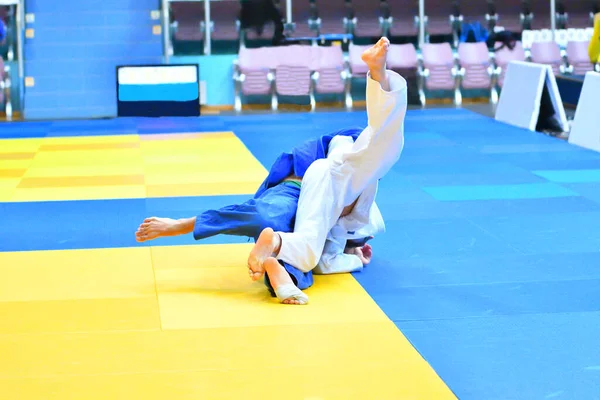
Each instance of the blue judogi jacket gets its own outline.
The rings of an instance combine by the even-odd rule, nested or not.
[[[363,130],[362,128],[348,128],[321,137],[316,139],[310,140],[295,148],[290,152],[283,152],[277,159],[272,166],[267,176],[255,194],[254,198],[258,198],[262,193],[271,187],[276,186],[289,176],[292,175],[302,178],[311,164],[318,159],[326,158],[328,150],[329,144],[334,137],[340,135],[351,136],[355,141]]]

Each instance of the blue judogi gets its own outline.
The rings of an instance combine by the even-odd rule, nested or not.
[[[264,228],[271,227],[274,231],[293,232],[300,191],[300,184],[283,180],[293,174],[301,179],[310,165],[316,160],[326,157],[329,144],[334,137],[339,135],[351,136],[355,141],[362,131],[360,128],[346,129],[308,141],[290,151],[280,155],[271,168],[268,175],[255,194],[253,198],[241,204],[227,206],[217,210],[209,210],[197,216],[193,234],[195,239],[199,240],[220,234],[251,237],[256,241]],[[302,290],[312,286],[313,282],[312,272],[305,273],[286,263],[280,261],[292,278],[297,287]],[[272,295],[275,295],[266,273],[265,282]]]

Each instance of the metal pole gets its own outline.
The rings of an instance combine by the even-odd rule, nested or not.
[[[210,55],[211,53],[211,29],[210,22],[211,24],[210,7],[210,0],[204,0],[205,12],[205,31],[204,36],[205,48],[205,52],[204,50],[205,55]]]
[[[425,27],[424,23],[425,9],[425,4],[424,0],[419,0],[419,47],[420,49],[423,45],[425,41]]]
[[[556,39],[556,1],[554,0],[550,0],[550,11],[552,36],[552,40],[555,41]]]
[[[168,65],[171,53],[170,23],[170,5],[169,0],[162,0],[161,2],[162,8],[161,13],[162,17],[163,41],[163,54],[165,62]]]
[[[23,40],[24,30],[25,20],[24,22],[25,15],[25,11],[24,0],[20,0],[16,5],[17,9],[15,10],[16,18],[16,30],[18,67],[18,71],[20,91],[19,96],[21,110],[22,114],[24,110],[24,52],[23,46],[24,46]]]
[[[292,0],[286,0],[286,20],[289,25],[292,21]]]

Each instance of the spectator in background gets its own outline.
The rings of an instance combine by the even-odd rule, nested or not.
[[[600,62],[600,13],[596,13],[594,20],[594,32],[592,37],[590,41],[589,50],[589,55],[591,63],[595,64]]]
[[[273,2],[273,0],[242,0],[241,5],[240,20],[242,29],[247,29],[254,28],[259,36],[263,33],[264,27],[268,22],[273,22],[275,26],[275,33],[272,41],[274,46],[280,44],[285,40],[283,20],[282,15]]]

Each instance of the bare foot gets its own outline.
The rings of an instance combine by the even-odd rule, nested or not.
[[[376,81],[380,82],[384,87],[383,83],[386,75],[385,70],[387,55],[390,44],[389,40],[385,37],[382,37],[375,45],[363,52],[361,58],[367,65],[371,73],[371,77]]]
[[[275,255],[275,251],[280,247],[280,237],[270,228],[265,228],[261,233],[253,248],[250,253],[247,261],[251,279],[255,281],[259,279],[263,276],[264,272],[263,264],[266,259]]]
[[[180,227],[179,221],[174,219],[166,218],[151,217],[144,220],[136,232],[136,239],[138,242],[142,242],[162,237],[170,236],[174,236],[182,234]]]
[[[273,257],[268,257],[263,263],[265,271],[268,274],[269,280],[280,302],[286,304],[303,305],[308,303],[308,296],[295,286],[290,276],[283,266]]]

